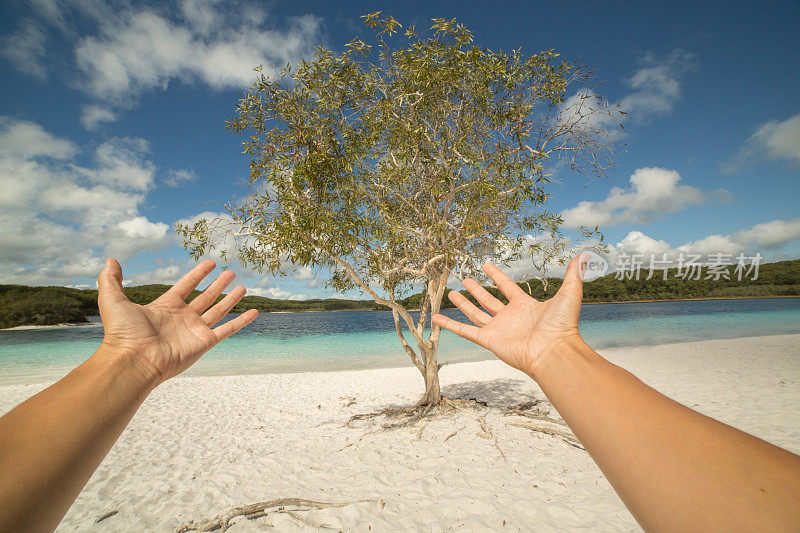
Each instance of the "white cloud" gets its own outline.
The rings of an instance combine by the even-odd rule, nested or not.
[[[179,187],[185,184],[197,180],[197,175],[192,170],[186,169],[181,169],[177,170],[171,170],[168,174],[167,178],[164,183],[171,187]]]
[[[90,182],[123,191],[133,191],[144,192],[153,184],[155,166],[144,158],[149,150],[147,141],[140,138],[111,138],[98,146],[94,152],[94,156],[97,166],[93,168],[84,168],[74,165],[73,170],[84,177]]]
[[[699,205],[711,197],[716,197],[721,200],[729,199],[730,195],[727,191],[719,191],[708,193],[692,186],[680,184],[681,177],[678,171],[656,167],[639,168],[630,176],[631,187],[625,189],[617,187],[613,188],[604,200],[598,202],[582,201],[575,207],[565,210],[562,214],[565,227],[594,226],[608,227],[621,223],[646,223],[655,219],[660,215],[676,212],[690,205]]]
[[[124,273],[124,281],[125,285],[131,285],[162,284],[171,285],[178,281],[185,273],[189,271],[191,267],[187,265],[173,263],[172,264],[160,267],[153,271],[140,273],[131,273],[133,274]]]
[[[800,113],[783,121],[773,120],[758,126],[753,134],[742,146],[737,154],[731,158],[723,165],[723,169],[728,172],[733,172],[749,161],[760,156],[775,161],[783,161],[792,166],[800,166]]]
[[[0,281],[6,283],[52,284],[72,282],[74,277],[95,277],[104,264],[100,253],[108,253],[126,261],[141,251],[161,249],[170,243],[169,226],[161,222],[152,222],[138,212],[152,183],[156,167],[144,158],[148,145],[143,139],[110,139],[94,150],[94,165],[79,166],[71,162],[77,152],[75,145],[44,130],[39,124],[0,116],[0,207]]]
[[[800,239],[800,218],[796,218],[789,220],[776,220],[769,222],[757,224],[750,228],[739,232],[734,235],[736,241],[768,250],[778,249],[782,247],[786,244],[795,240]]]
[[[677,48],[663,60],[659,60],[650,52],[646,53],[641,61],[643,65],[625,82],[631,90],[616,103],[603,99],[592,89],[584,88],[565,100],[559,110],[559,121],[566,123],[571,123],[611,132],[616,136],[619,123],[644,123],[654,115],[665,114],[671,111],[682,95],[681,77],[693,66],[693,56]],[[624,117],[620,112],[626,113]]]
[[[147,91],[166,88],[173,81],[190,82],[197,79],[213,88],[242,88],[250,85],[255,78],[252,68],[263,64],[266,72],[272,72],[272,65],[280,67],[311,54],[319,35],[320,19],[309,15],[290,19],[285,30],[265,26],[266,13],[254,7],[249,8],[247,16],[226,8],[222,2],[183,1],[180,12],[171,16],[148,7],[126,9],[107,20],[98,20],[99,32],[95,35],[83,37],[76,45],[75,54],[78,68],[84,75],[86,89],[97,98],[104,101],[123,102]]]
[[[631,115],[634,120],[642,121],[654,114],[664,114],[670,112],[677,101],[681,98],[682,92],[681,78],[685,72],[691,68],[693,61],[692,55],[677,48],[663,60],[659,60],[650,52],[646,53],[643,59],[643,65],[627,82],[632,91],[621,99],[620,103],[623,110]]]
[[[61,160],[70,158],[77,153],[77,148],[71,141],[59,138],[47,132],[38,124],[29,121],[19,120],[9,117],[0,117],[0,157],[19,159],[27,159],[48,158]]]
[[[752,254],[759,253],[766,256],[768,252],[779,250],[800,241],[800,218],[786,220],[776,220],[757,224],[749,228],[727,235],[715,234],[674,247],[667,242],[646,235],[639,231],[632,231],[612,248],[612,258],[622,254],[649,256],[654,253],[659,260],[665,253],[668,259],[675,260],[681,253],[707,256],[718,254],[736,255],[740,253]]]
[[[311,267],[307,266],[299,267],[293,269],[292,274],[293,279],[301,281],[307,281],[306,288],[315,288],[320,285],[320,280],[319,280]]]
[[[169,232],[170,226],[160,222],[154,223],[141,216],[122,221],[117,224],[107,232],[108,245],[103,255],[116,258],[123,263],[141,251],[156,251],[170,245],[171,236]]]
[[[619,112],[621,107],[604,99],[594,91],[587,88],[576,93],[564,101],[559,108],[559,121],[564,124],[573,124],[591,130],[601,130],[612,131],[616,129],[622,117]]]
[[[219,18],[216,12],[216,7],[220,1],[194,0],[183,0],[180,4],[180,8],[183,15],[188,24],[197,30],[197,32],[203,35],[207,35],[219,25]]]
[[[47,30],[55,28],[72,49],[73,62],[59,66],[59,75],[86,91],[96,101],[85,106],[80,121],[88,131],[116,119],[118,110],[132,108],[141,94],[168,88],[171,83],[204,84],[214,89],[242,89],[250,86],[257,78],[252,69],[262,64],[264,74],[270,75],[286,65],[312,55],[321,37],[322,19],[311,14],[280,19],[274,16],[259,2],[230,3],[219,0],[185,0],[157,5],[104,2],[100,0],[32,0],[28,16],[20,22],[12,34],[0,38],[0,53],[20,71],[44,79],[47,74]]]
[[[101,124],[115,121],[117,118],[117,114],[107,107],[94,104],[83,106],[82,113],[80,120],[82,126],[89,131],[94,130]]]
[[[47,78],[47,69],[43,63],[46,52],[46,35],[44,29],[32,19],[25,19],[15,33],[3,37],[0,41],[0,54],[15,66],[21,72],[42,80]]]
[[[648,236],[639,231],[631,231],[614,248],[618,253],[637,254],[655,254],[670,253],[672,249],[671,245],[663,240],[658,240]]]
[[[286,290],[284,290],[279,287],[273,287],[265,288],[256,286],[248,289],[247,291],[249,295],[260,296],[277,299],[300,300],[304,300],[309,298],[309,296],[305,294],[296,294]]]

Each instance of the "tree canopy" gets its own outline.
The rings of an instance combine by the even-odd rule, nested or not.
[[[177,227],[186,246],[196,257],[221,246],[225,254],[232,246],[243,264],[275,275],[287,264],[328,270],[328,285],[340,291],[358,288],[395,312],[398,336],[415,365],[425,374],[434,363],[439,331],[434,325],[428,338],[424,337],[427,315],[438,311],[447,281],[453,273],[460,277],[476,275],[487,256],[506,262],[524,249],[527,235],[560,231],[561,218],[546,208],[552,169],[563,166],[601,175],[613,158],[604,120],[591,119],[594,114],[615,114],[588,87],[589,73],[550,50],[526,56],[520,49],[507,53],[476,46],[472,32],[454,20],[434,19],[425,36],[412,27],[403,32],[397,19],[377,12],[362,17],[374,34],[373,45],[354,37],[339,53],[319,47],[313,57],[286,68],[274,79],[261,74],[239,102],[227,129],[245,136],[244,153],[250,160],[250,192],[242,201],[227,203],[225,216]],[[398,298],[419,283],[426,287],[419,319],[415,321]],[[400,322],[406,324],[424,357],[419,357],[404,339]],[[574,90],[577,97],[566,101],[567,90]]]

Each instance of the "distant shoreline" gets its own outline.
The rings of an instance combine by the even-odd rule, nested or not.
[[[736,300],[759,299],[777,299],[800,298],[800,295],[774,295],[770,296],[736,296],[714,297],[685,298],[665,299],[626,300],[618,301],[610,301],[582,302],[582,305],[615,304],[650,303],[667,302],[692,301],[715,300]],[[348,311],[346,310],[322,311],[305,311],[283,311],[287,313],[299,312],[297,313],[308,312],[331,312]],[[362,311],[390,311],[390,309],[376,309],[372,310],[366,309]],[[412,308],[407,311],[419,311],[419,308]],[[441,309],[456,309],[455,306]]]
[[[81,323],[65,323],[46,325],[22,325],[5,328],[0,328],[0,331],[13,331],[36,330],[61,329],[94,326],[100,326],[101,322],[83,322]]]
[[[800,298],[800,296],[794,295],[774,295],[770,296],[743,296],[685,298],[673,299],[657,299],[635,300],[590,302],[583,302],[582,305],[617,304],[654,303],[668,302],[722,300],[778,299],[783,299]],[[96,326],[102,325],[100,322],[86,322],[82,323],[65,323],[50,325],[23,325],[6,328],[0,328],[0,331],[14,331],[59,329]],[[306,310],[280,311],[259,311],[260,314],[324,313],[336,313],[348,311],[385,312],[392,311],[389,309],[338,309],[334,310],[312,309]],[[407,310],[413,312],[418,312],[419,308],[412,308]],[[455,307],[442,309],[455,309]]]
[[[773,295],[769,296],[736,296],[714,297],[683,298],[669,299],[657,299],[635,300],[611,301],[587,302],[583,302],[582,305],[611,304],[645,303],[669,302],[680,301],[693,301],[716,300],[735,300],[758,299],[775,299],[800,298],[798,295]]]

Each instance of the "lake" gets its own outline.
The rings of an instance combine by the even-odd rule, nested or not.
[[[391,367],[411,365],[395,334],[391,313],[380,311],[343,311],[339,312],[278,313],[260,315],[254,323],[205,355],[187,374],[205,375],[302,372]],[[650,345],[702,340],[800,333],[800,298],[713,300],[584,305],[581,314],[581,334],[596,349],[618,346]],[[58,379],[91,354],[102,340],[102,326],[89,326],[34,330],[0,331],[0,384],[35,383]],[[440,362],[476,361],[492,358],[492,354],[444,331],[438,356]],[[454,319],[464,320],[463,315],[456,309],[443,312]]]

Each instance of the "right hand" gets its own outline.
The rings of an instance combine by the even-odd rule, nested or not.
[[[463,281],[464,286],[486,311],[480,310],[458,291],[449,292],[448,297],[475,325],[467,325],[437,313],[432,319],[434,323],[491,351],[504,362],[535,377],[535,369],[543,357],[564,341],[580,340],[578,326],[582,295],[584,259],[580,254],[569,263],[562,286],[553,298],[540,302],[530,296],[494,264],[486,263],[483,269],[509,301],[506,306],[472,279],[468,278]]]

